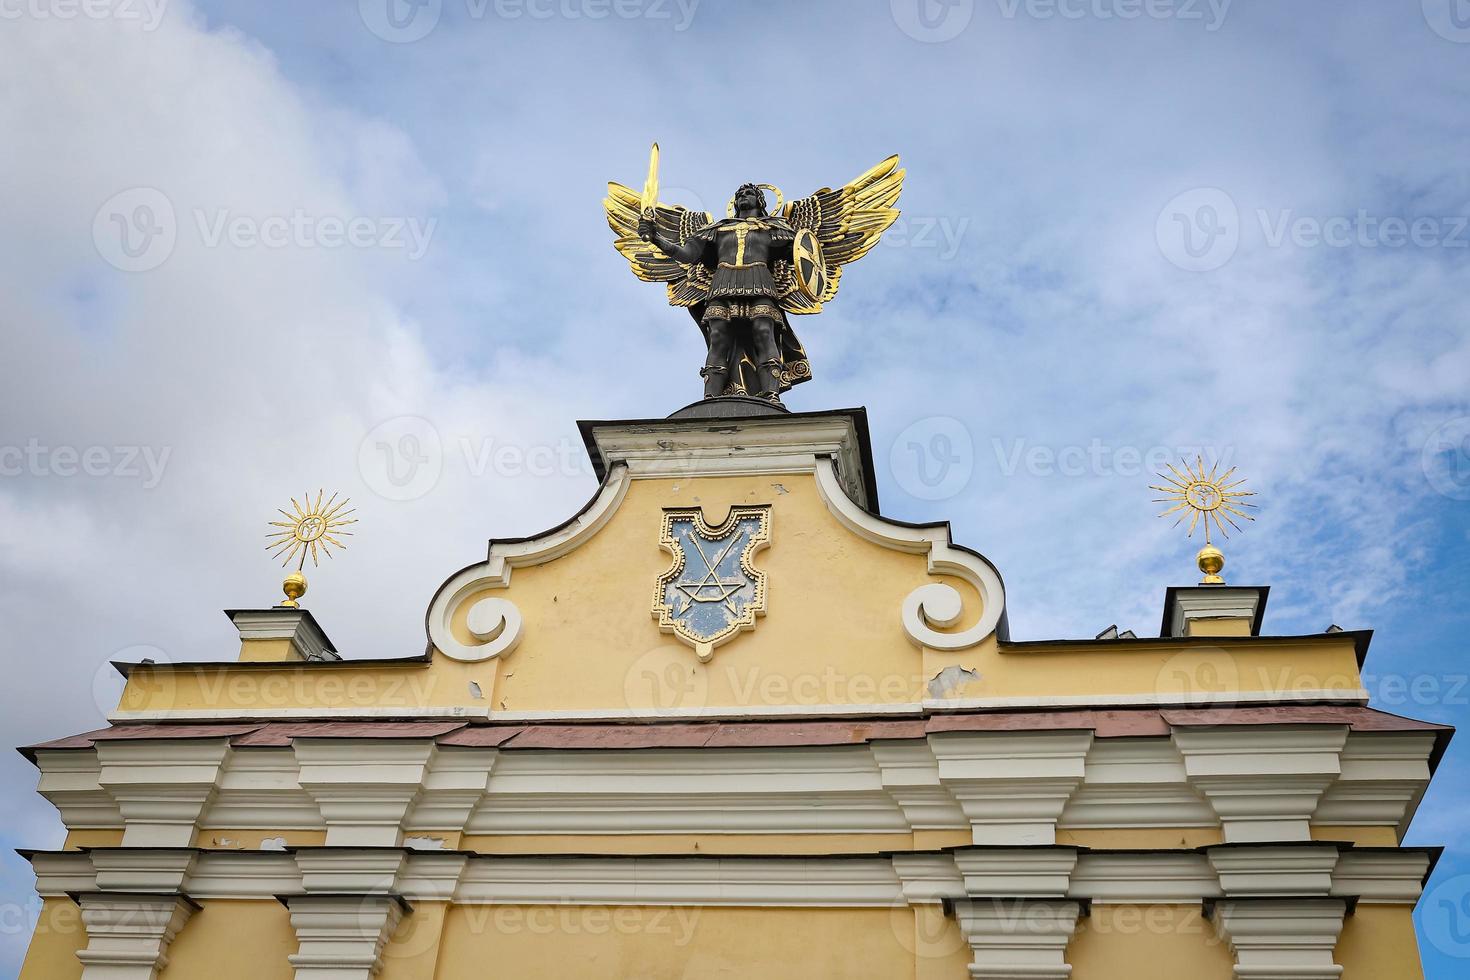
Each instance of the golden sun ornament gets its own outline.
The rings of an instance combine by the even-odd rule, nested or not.
[[[1158,516],[1164,517],[1177,513],[1176,527],[1189,517],[1187,536],[1191,537],[1202,524],[1205,537],[1205,545],[1197,555],[1197,564],[1205,577],[1200,584],[1225,584],[1219,573],[1224,567],[1224,556],[1213,542],[1213,532],[1224,538],[1230,537],[1227,525],[1237,531],[1243,530],[1234,518],[1250,521],[1256,519],[1243,508],[1254,509],[1256,505],[1242,500],[1255,492],[1237,489],[1247,481],[1243,478],[1230,482],[1237,469],[1233,466],[1221,474],[1218,462],[1207,470],[1201,457],[1197,456],[1194,466],[1181,460],[1182,470],[1168,463],[1169,473],[1157,474],[1166,484],[1149,487],[1166,495],[1154,501],[1172,505]]]
[[[347,545],[340,539],[354,533],[343,529],[357,522],[348,498],[339,499],[336,491],[326,500],[324,490],[319,490],[314,502],[309,493],[304,494],[301,502],[291,497],[292,512],[278,509],[285,521],[270,521],[269,525],[283,530],[268,532],[267,550],[274,550],[273,558],[283,558],[283,567],[296,562],[296,570],[285,577],[282,587],[286,597],[279,605],[296,608],[307,587],[304,571],[305,560],[310,557],[316,568],[322,555],[332,558],[332,548],[345,549]]]

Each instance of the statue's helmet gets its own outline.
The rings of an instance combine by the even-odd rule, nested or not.
[[[735,193],[735,199],[737,203],[744,196],[748,194],[753,195],[757,203],[758,214],[763,217],[768,215],[765,194],[761,186],[753,183],[747,183],[740,186]]]

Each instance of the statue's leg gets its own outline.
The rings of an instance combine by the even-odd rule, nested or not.
[[[704,397],[713,398],[722,395],[727,384],[733,340],[733,334],[728,319],[710,319],[705,321],[708,343],[708,352],[706,362],[700,373],[705,382]]]
[[[775,321],[769,317],[763,316],[755,318],[752,322],[752,337],[757,357],[761,389],[758,393],[760,397],[779,402],[780,386],[780,373],[782,362],[775,337]]]

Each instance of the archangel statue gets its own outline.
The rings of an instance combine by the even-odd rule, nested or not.
[[[785,203],[780,191],[771,184],[742,184],[727,207],[727,216],[717,221],[708,213],[658,202],[658,145],[654,144],[643,194],[611,181],[605,206],[617,248],[641,280],[666,283],[670,305],[689,309],[706,339],[707,356],[701,371],[706,399],[732,395],[756,396],[779,405],[781,392],[812,377],[809,362],[787,316],[818,313],[837,293],[843,266],[864,256],[899,215],[895,207],[905,175],[894,155],[838,189],[823,188],[802,199]],[[765,188],[776,194],[776,214],[768,213]]]

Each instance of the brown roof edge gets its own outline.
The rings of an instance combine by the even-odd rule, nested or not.
[[[949,712],[921,718],[821,718],[773,721],[713,721],[706,720],[611,723],[606,722],[478,723],[460,719],[428,720],[408,719],[262,722],[251,724],[133,724],[116,726],[18,749],[34,765],[37,750],[90,749],[96,742],[116,739],[229,738],[237,748],[285,747],[296,738],[432,738],[445,747],[495,747],[562,750],[784,747],[862,744],[881,739],[916,739],[931,734],[989,731],[1094,731],[1099,738],[1165,737],[1173,727],[1210,727],[1296,724],[1345,725],[1358,732],[1432,732],[1437,740],[1430,764],[1436,767],[1454,730],[1448,726],[1405,718],[1368,707],[1345,705],[1280,705],[1270,706],[1195,708],[1181,707]]]

